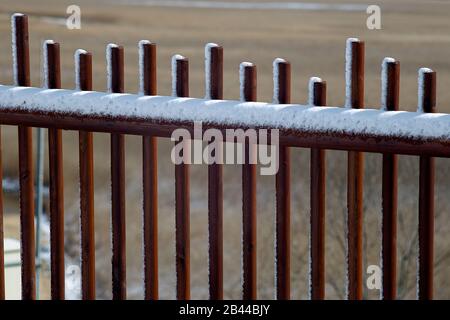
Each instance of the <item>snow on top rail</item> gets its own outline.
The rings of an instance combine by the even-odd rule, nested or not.
[[[358,135],[371,135],[385,137],[450,140],[450,115],[446,114],[399,111],[395,112],[372,109],[355,109],[332,107],[312,107],[304,105],[284,105],[255,102],[246,102],[160,96],[146,96],[129,94],[106,93],[56,89],[44,89],[29,87],[0,86],[0,112],[47,113],[73,115],[84,117],[126,118],[130,120],[147,119],[175,122],[186,122],[201,121],[209,124],[234,127],[261,127],[287,129],[309,132],[340,133]]]

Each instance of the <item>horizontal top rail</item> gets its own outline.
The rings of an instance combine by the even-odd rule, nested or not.
[[[87,130],[101,132],[116,132],[132,134],[150,134],[169,138],[174,129],[182,127],[192,131],[194,121],[202,121],[204,129],[214,127],[219,129],[236,128],[257,128],[280,129],[280,142],[287,145],[307,147],[374,152],[392,152],[403,154],[450,157],[450,114],[397,111],[387,111],[372,109],[356,109],[333,107],[313,107],[306,105],[284,105],[255,102],[246,102],[189,98],[181,98],[166,96],[147,96],[131,94],[119,94],[57,89],[44,89],[29,87],[0,86],[0,123],[4,124],[59,128],[73,130]]]

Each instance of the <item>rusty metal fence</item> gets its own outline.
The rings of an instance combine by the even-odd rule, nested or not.
[[[169,137],[174,129],[183,128],[192,132],[194,121],[202,119],[193,107],[208,110],[212,114],[223,106],[230,106],[243,114],[251,112],[248,102],[257,100],[256,66],[249,63],[242,65],[242,101],[217,101],[217,106],[210,100],[223,100],[223,48],[216,45],[209,47],[207,99],[179,99],[189,96],[189,60],[177,55],[173,61],[174,74],[173,97],[145,97],[156,95],[156,45],[147,41],[140,42],[141,95],[124,95],[124,52],[122,46],[108,45],[108,93],[82,92],[92,90],[92,55],[80,49],[76,54],[77,90],[53,90],[61,87],[59,43],[45,41],[45,89],[30,88],[28,21],[26,15],[16,14],[12,18],[12,36],[14,63],[14,86],[0,86],[0,124],[17,125],[19,141],[21,257],[22,263],[22,299],[35,299],[35,249],[34,196],[32,154],[32,127],[48,128],[50,196],[51,270],[51,299],[65,299],[63,163],[61,130],[79,130],[79,143],[82,299],[95,299],[94,205],[93,132],[107,132],[111,134],[112,262],[113,299],[126,299],[124,134],[142,135],[143,179],[144,286],[146,299],[158,299],[157,186],[157,137]],[[288,105],[285,109],[273,104],[255,103],[266,119],[257,123],[221,118],[219,110],[213,119],[205,118],[205,128],[253,128],[280,129],[279,168],[275,178],[276,196],[276,299],[290,299],[290,256],[291,252],[290,217],[290,149],[296,147],[311,148],[311,203],[311,286],[311,299],[325,299],[325,211],[326,149],[348,150],[347,217],[347,289],[349,299],[361,299],[363,290],[362,233],[363,211],[363,152],[383,153],[382,188],[382,241],[383,299],[396,299],[396,223],[397,201],[397,153],[420,156],[418,299],[433,299],[434,157],[450,157],[450,116],[443,114],[427,115],[435,112],[436,77],[432,70],[421,69],[419,81],[419,112],[399,112],[399,63],[391,59],[385,60],[383,66],[383,110],[351,110],[364,108],[364,42],[351,38],[347,44],[347,108],[317,107],[326,105],[326,82],[316,78],[311,81],[309,106]],[[210,299],[223,299],[223,189],[221,164],[210,164],[208,171],[209,287]],[[243,299],[257,299],[256,234],[256,166],[247,162],[242,165],[242,215],[243,219],[242,248]],[[175,166],[176,222],[176,290],[178,299],[190,299],[189,164],[179,164]],[[277,58],[275,103],[290,104],[290,63]],[[337,123],[334,128],[307,126],[314,112],[326,117],[329,111]],[[178,110],[192,109],[178,118],[153,115],[159,104]],[[0,298],[4,298],[3,242],[0,238]],[[277,120],[281,109],[297,118],[297,125],[284,124]],[[122,99],[139,111],[124,112],[120,107]],[[96,112],[94,105],[111,112]],[[378,129],[382,122],[385,129]]]

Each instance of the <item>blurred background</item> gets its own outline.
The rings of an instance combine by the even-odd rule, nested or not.
[[[193,97],[204,97],[204,45],[208,42],[216,42],[224,47],[224,98],[237,99],[239,95],[238,65],[242,61],[253,61],[258,67],[258,101],[272,101],[272,60],[279,56],[292,62],[292,103],[306,103],[308,79],[312,76],[322,77],[328,84],[328,105],[343,105],[345,96],[344,79],[345,39],[357,36],[366,42],[366,80],[365,103],[368,108],[378,108],[380,104],[380,64],[385,56],[396,57],[401,63],[400,109],[414,111],[417,106],[417,69],[426,65],[437,72],[437,107],[440,112],[450,112],[450,1],[389,0],[372,2],[381,7],[381,30],[369,30],[366,25],[368,4],[359,0],[315,1],[313,5],[291,0],[290,5],[272,0],[269,10],[265,1],[224,1],[70,0],[1,0],[0,5],[0,32],[3,48],[0,58],[0,83],[12,84],[12,61],[10,51],[10,14],[17,12],[29,14],[32,86],[41,86],[41,49],[43,40],[52,39],[61,43],[62,83],[64,88],[74,88],[73,53],[80,47],[93,53],[94,90],[106,91],[105,45],[113,41],[125,48],[125,91],[132,93],[138,92],[138,40],[148,39],[158,44],[158,92],[162,95],[170,95],[170,57],[177,52],[190,60],[190,90]],[[331,299],[345,298],[346,152],[328,151],[327,158],[326,298]],[[400,299],[415,298],[416,289],[418,186],[418,157],[400,156],[399,162],[398,261],[398,295]],[[292,299],[308,298],[309,179],[309,149],[292,150]],[[143,299],[142,270],[142,173],[141,138],[128,136],[126,141],[127,259],[128,297],[135,299]],[[97,294],[100,299],[111,299],[110,190],[110,165],[109,135],[95,134],[95,199]],[[159,139],[159,256],[160,298],[175,298],[174,189],[174,167],[170,160],[171,141]],[[237,165],[224,165],[224,295],[226,299],[240,299],[241,168]],[[207,168],[203,165],[191,165],[191,277],[192,299],[208,298],[207,227]],[[272,299],[274,295],[274,256],[275,178],[271,176],[258,176],[258,297]],[[436,163],[435,298],[450,298],[450,239],[446,236],[450,230],[450,162],[438,159]],[[64,132],[64,160],[66,232],[65,237],[66,267],[79,265],[79,222],[78,135],[74,132]],[[381,155],[367,153],[364,182],[364,265],[380,265],[381,191]],[[19,239],[17,129],[4,126],[2,130],[5,207],[5,237]],[[73,3],[81,8],[81,30],[66,29],[67,7]],[[49,298],[48,252],[46,253],[41,274],[41,299]],[[42,246],[48,250],[48,224],[44,220]],[[378,299],[379,291],[365,288],[365,298]],[[70,298],[78,298],[77,286],[70,289]],[[45,185],[48,181],[48,163],[46,159]]]

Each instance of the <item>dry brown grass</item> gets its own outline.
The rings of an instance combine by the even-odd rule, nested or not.
[[[383,9],[383,31],[368,31],[365,25],[366,14],[345,12],[253,11],[187,9],[101,5],[99,1],[80,0],[83,17],[82,31],[69,31],[65,27],[47,23],[41,17],[64,15],[66,6],[75,1],[27,0],[3,0],[0,4],[0,34],[6,44],[0,58],[0,83],[11,83],[11,60],[9,52],[9,13],[20,11],[30,14],[30,31],[32,83],[39,86],[39,54],[42,40],[52,38],[62,43],[63,87],[73,88],[73,51],[81,46],[94,54],[94,86],[96,90],[104,90],[106,81],[104,52],[106,43],[117,42],[125,46],[126,62],[126,91],[137,92],[137,41],[145,37],[158,43],[158,77],[160,94],[170,94],[170,55],[180,53],[190,58],[192,96],[203,96],[203,44],[212,41],[222,44],[225,49],[225,98],[232,99],[238,98],[238,82],[237,67],[240,61],[249,60],[257,63],[259,100],[270,101],[272,88],[271,61],[278,56],[291,60],[293,68],[293,102],[306,101],[308,77],[316,75],[328,80],[328,103],[342,106],[344,99],[344,85],[343,80],[345,39],[351,35],[366,40],[366,105],[375,107],[379,105],[380,62],[384,56],[394,56],[402,62],[401,109],[414,110],[416,105],[416,76],[418,67],[427,65],[438,72],[438,109],[443,112],[450,112],[450,63],[448,58],[450,50],[449,20],[450,4],[442,1],[427,1],[427,6],[418,1],[380,1]],[[342,152],[329,152],[328,162],[327,235],[327,298],[342,298],[344,294],[345,257],[344,253],[345,189],[346,155]],[[292,285],[294,298],[306,298],[308,278],[309,150],[296,149],[292,157]],[[413,298],[415,291],[416,246],[413,241],[417,224],[418,167],[416,158],[401,156],[399,199],[399,285],[401,298]],[[104,133],[95,136],[95,165],[97,273],[99,298],[109,298],[111,289],[109,222],[110,207],[109,180],[109,137]],[[127,144],[127,243],[129,297],[141,298],[141,143],[139,137],[128,137]],[[174,298],[174,241],[173,166],[168,159],[170,144],[162,139],[159,148],[160,285],[162,298]],[[240,298],[240,166],[225,166],[224,205],[225,239],[225,298]],[[207,172],[205,166],[193,166],[191,194],[192,278],[193,298],[207,298]],[[258,181],[258,261],[259,297],[273,298],[273,253],[274,177],[261,177]],[[436,260],[442,261],[436,269],[436,298],[450,298],[449,268],[446,233],[450,227],[447,215],[450,211],[449,197],[449,161],[438,161],[437,179]],[[380,155],[367,155],[365,175],[365,264],[379,264],[379,230],[381,210]],[[78,167],[77,135],[73,133],[64,133],[65,204],[68,230],[66,242],[68,254],[78,255]],[[4,128],[3,135],[5,175],[17,176],[16,128]],[[18,211],[16,198],[7,197],[6,211],[12,215]],[[368,298],[377,298],[377,292],[366,292]],[[15,234],[8,224],[6,234]]]

